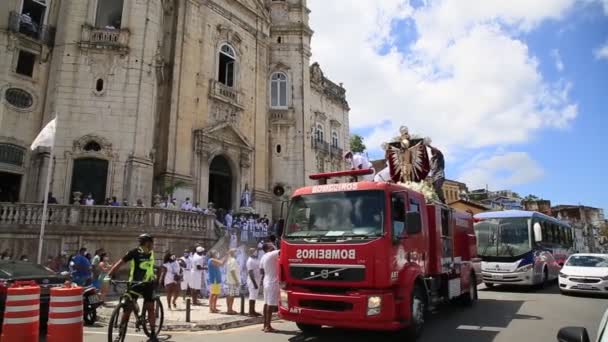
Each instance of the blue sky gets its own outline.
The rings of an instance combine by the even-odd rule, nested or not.
[[[351,131],[365,137],[371,157],[381,157],[380,143],[396,134],[400,125],[408,126],[411,132],[430,137],[447,155],[447,177],[464,181],[472,187],[485,186],[495,190],[509,188],[523,195],[531,193],[552,200],[553,204],[584,204],[608,209],[608,188],[602,174],[608,166],[603,133],[607,130],[608,86],[608,0],[515,0],[508,2],[496,0],[418,0],[411,2],[399,0],[324,1],[310,0],[312,28],[316,31],[313,40],[313,60],[319,61],[325,74],[336,82],[344,82],[351,107]],[[347,60],[337,50],[352,54]]]

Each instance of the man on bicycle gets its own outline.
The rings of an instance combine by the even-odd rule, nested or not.
[[[141,296],[145,299],[143,309],[147,311],[151,334],[150,341],[156,341],[156,336],[154,336],[156,320],[155,321],[154,294],[154,282],[156,278],[154,268],[155,261],[154,257],[153,248],[154,240],[152,236],[148,234],[143,234],[138,237],[139,247],[129,251],[127,254],[112,267],[108,274],[108,278],[125,263],[129,263],[130,267],[128,291],[128,295],[135,301]],[[130,318],[131,309],[125,309],[122,319],[122,323],[126,324]]]

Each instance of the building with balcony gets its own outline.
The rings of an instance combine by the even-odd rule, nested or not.
[[[51,163],[51,190],[61,204],[71,204],[75,192],[91,194],[98,204],[112,196],[134,203],[139,198],[149,207],[155,194],[171,193],[178,200],[188,197],[204,206],[211,202],[218,208],[238,208],[241,193],[247,184],[253,195],[255,208],[260,214],[277,215],[282,201],[296,188],[309,183],[307,174],[343,168],[342,152],[349,140],[348,105],[344,87],[326,78],[318,64],[311,63],[309,13],[305,0],[126,1],[122,0],[8,0],[0,2],[0,83],[0,202],[42,202],[47,166]],[[41,128],[56,115],[57,127],[53,161],[45,147],[30,152],[29,147]]]
[[[553,216],[568,223],[572,226],[574,233],[574,247],[578,252],[585,253],[606,253],[608,250],[606,242],[606,222],[603,209],[580,205],[558,205],[551,208],[551,212]]]

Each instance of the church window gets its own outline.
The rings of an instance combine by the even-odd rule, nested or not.
[[[19,32],[35,39],[40,39],[42,36],[42,25],[44,24],[46,11],[47,8],[46,1],[24,0],[23,3],[21,13],[18,18]]]
[[[338,136],[337,132],[335,131],[332,132],[331,141],[331,146],[337,148],[339,143]]]
[[[272,74],[271,79],[271,108],[287,108],[287,77],[283,72],[277,72]]]
[[[317,124],[315,130],[315,140],[318,141],[324,141],[324,130],[322,125],[321,124]]]
[[[20,50],[18,56],[17,64],[16,69],[16,73],[29,77],[33,77],[34,70],[36,59],[36,55],[26,51]]]
[[[104,83],[103,79],[99,78],[101,79],[97,79],[96,83],[96,87],[95,88],[97,92],[102,92],[104,87]]]
[[[219,54],[218,81],[223,84],[229,87],[234,87],[235,83],[235,78],[236,56],[235,52],[233,48],[227,44],[221,46]]]
[[[112,29],[120,29],[122,20],[123,8],[123,0],[98,0],[97,7],[96,20],[95,24],[97,28]]]
[[[277,144],[276,147],[276,153],[279,154],[281,153],[282,148],[280,144]]]
[[[25,109],[30,108],[33,104],[33,98],[31,94],[24,90],[19,88],[8,88],[5,92],[5,100],[10,104],[20,109]]]
[[[282,38],[280,35],[277,39],[277,43],[281,44],[282,42]]]
[[[94,141],[90,141],[84,146],[83,150],[85,151],[92,152],[90,151],[98,152],[101,150],[101,146],[96,142]]]

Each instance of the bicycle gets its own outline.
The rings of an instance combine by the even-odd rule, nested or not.
[[[151,331],[147,317],[148,313],[147,310],[140,311],[140,307],[135,299],[135,302],[126,290],[120,297],[118,305],[114,310],[109,321],[108,332],[108,342],[124,342],[127,334],[128,324],[131,318],[131,314],[135,316],[135,328],[138,333],[143,328],[144,333],[148,338],[157,337],[161,331],[164,318],[164,309],[159,295],[154,295],[154,301],[156,321],[155,331]],[[126,310],[130,310],[129,320],[123,323],[122,318]],[[124,284],[129,284],[129,281],[111,281],[111,285]],[[130,285],[135,285],[140,284],[143,282],[131,282]]]

